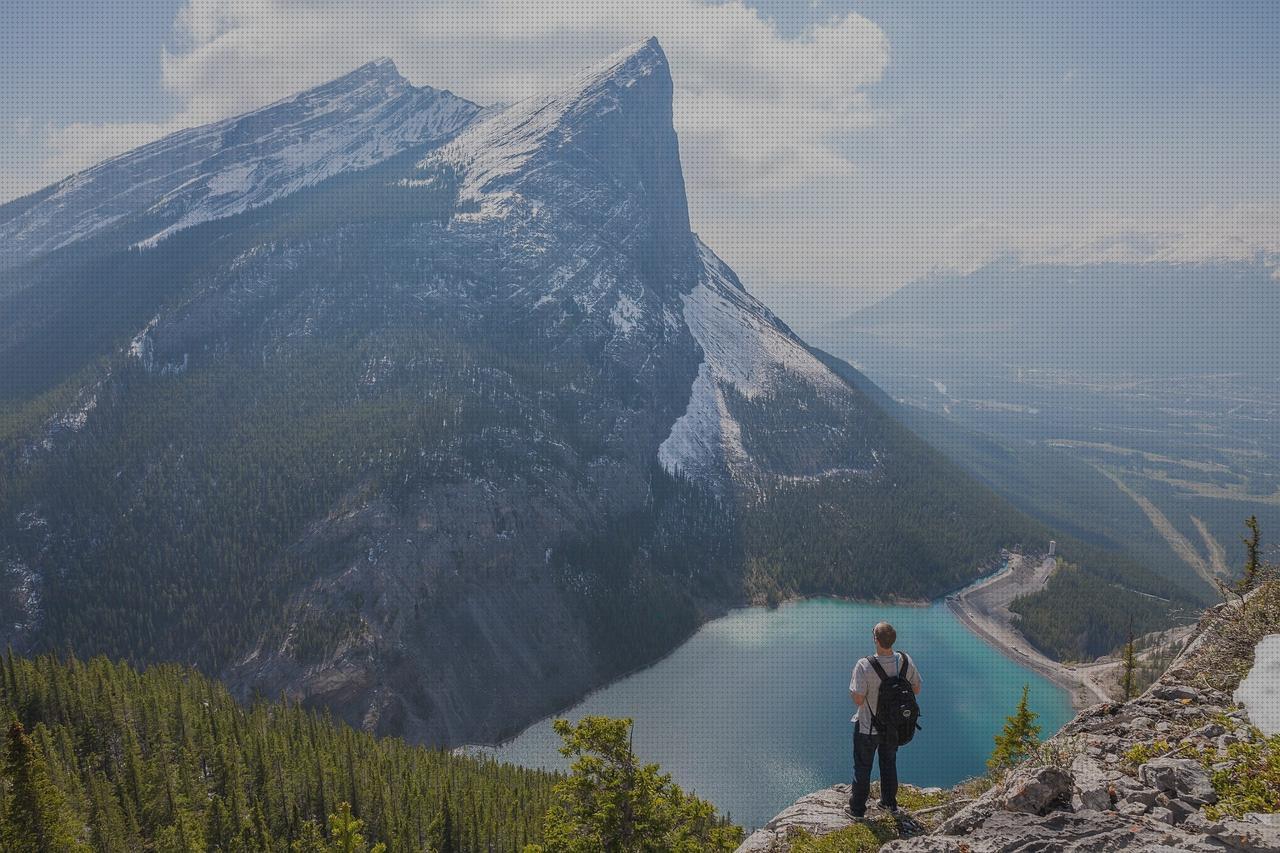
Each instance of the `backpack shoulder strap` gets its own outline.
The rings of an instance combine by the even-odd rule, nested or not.
[[[901,664],[899,670],[899,677],[906,679],[910,666],[910,662],[909,658],[905,652],[900,652],[901,658]]]
[[[887,673],[874,655],[867,658],[870,664],[874,669],[882,682],[888,679]]]

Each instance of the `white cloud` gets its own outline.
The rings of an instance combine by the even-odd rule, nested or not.
[[[446,88],[483,104],[509,102],[553,89],[623,45],[656,34],[669,56],[676,87],[675,114],[694,222],[730,260],[777,257],[760,270],[768,274],[799,269],[804,242],[781,246],[769,224],[789,215],[787,196],[830,190],[854,179],[857,170],[847,151],[850,136],[882,119],[867,98],[867,88],[881,78],[889,59],[888,39],[879,27],[853,12],[829,17],[792,36],[739,0],[711,3],[694,0],[606,3],[583,0],[428,0],[351,3],[334,0],[188,0],[174,22],[175,47],[161,57],[164,86],[181,106],[168,120],[153,124],[75,125],[47,130],[43,161],[23,175],[39,181],[27,190],[176,130],[244,112],[332,78],[376,57],[390,56],[411,83]]]
[[[1247,260],[1280,257],[1280,204],[1211,205],[1188,213],[1138,216],[1099,212],[1064,226],[1061,222],[1021,223],[978,220],[960,225],[942,237],[931,260],[931,270],[968,273],[1003,255],[1028,263],[1079,265],[1111,261],[1134,263],[1159,262],[1192,263],[1219,260]]]
[[[509,102],[558,87],[580,70],[627,43],[656,34],[670,57],[676,84],[676,116],[692,193],[766,194],[853,168],[838,147],[843,137],[877,120],[864,89],[879,79],[888,61],[888,39],[876,25],[853,13],[827,19],[795,38],[783,37],[774,24],[740,1],[710,4],[694,0],[653,0],[644,3],[556,2],[527,3],[522,0],[448,0],[352,4],[315,0],[190,0],[175,22],[183,47],[163,57],[164,82],[185,104],[186,120],[210,120],[237,113],[323,81],[374,57],[389,54],[411,82],[445,88],[482,103]]]
[[[412,83],[447,88],[480,103],[508,102],[555,88],[624,44],[657,34],[668,54],[676,84],[675,110],[694,226],[761,296],[804,332],[934,269],[971,269],[1005,253],[1042,261],[1196,259],[1280,252],[1280,206],[1227,204],[1177,213],[1152,205],[1150,214],[1125,215],[1064,206],[1053,180],[991,192],[1002,179],[968,167],[962,148],[903,171],[892,155],[858,161],[866,127],[893,127],[868,93],[885,73],[891,50],[880,27],[855,13],[830,16],[798,34],[787,34],[742,1],[656,0],[645,2],[478,0],[188,0],[174,22],[174,47],[160,58],[165,88],[180,107],[170,118],[152,124],[78,125],[32,131],[42,138],[37,152],[0,171],[0,198],[30,189],[171,131],[243,112],[332,78],[376,57],[390,56]]]

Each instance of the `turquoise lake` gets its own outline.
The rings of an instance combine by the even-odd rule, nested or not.
[[[898,607],[817,598],[776,608],[739,609],[706,625],[666,659],[598,691],[558,716],[573,720],[592,714],[634,718],[634,747],[641,760],[659,763],[679,784],[705,798],[749,830],[763,824],[799,796],[852,777],[849,675],[856,658],[871,653],[871,627],[883,618],[898,630],[898,646],[915,660],[923,677],[921,731],[899,754],[899,779],[923,786],[947,786],[982,772],[995,735],[1018,701],[1023,684],[1029,684],[1031,703],[1047,737],[1074,715],[1066,692],[997,652],[964,628],[941,601],[927,607]],[[549,719],[541,721],[493,752],[499,759],[528,766],[564,769]]]

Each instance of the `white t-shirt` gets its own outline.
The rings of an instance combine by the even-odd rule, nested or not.
[[[866,698],[850,721],[858,723],[862,734],[872,734],[871,714],[877,703],[880,678],[866,657],[859,659],[852,672],[849,690]],[[892,678],[899,673],[900,662],[899,657],[902,653],[895,653],[890,655],[877,655],[876,658],[888,677]],[[910,660],[906,679],[918,693],[921,686],[921,679],[914,660]]]

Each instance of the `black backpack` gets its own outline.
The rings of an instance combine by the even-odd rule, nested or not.
[[[907,678],[910,662],[905,653],[900,653],[902,661],[897,676],[889,677],[875,656],[869,656],[868,660],[880,678],[876,710],[872,714],[873,729],[877,732],[881,743],[892,746],[901,746],[910,742],[919,726],[920,709],[913,688]]]

